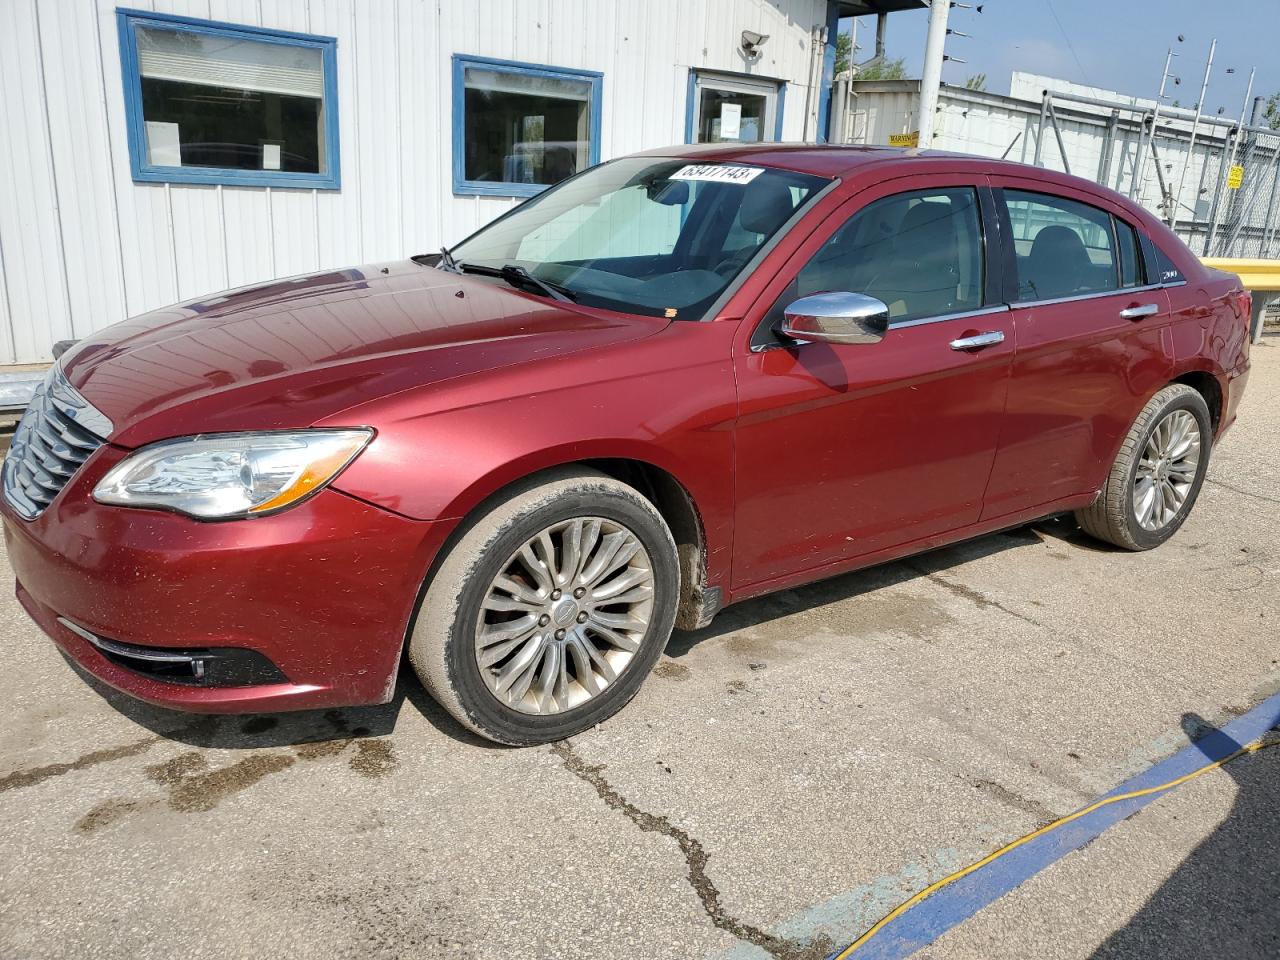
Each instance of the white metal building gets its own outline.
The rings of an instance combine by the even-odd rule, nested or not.
[[[0,40],[0,119],[5,175],[0,180],[0,364],[47,360],[54,341],[78,338],[125,317],[225,288],[336,266],[398,258],[455,242],[519,201],[585,165],[641,149],[695,140],[820,139],[825,136],[837,17],[924,6],[921,0],[133,0],[133,7],[104,0],[7,0]]]

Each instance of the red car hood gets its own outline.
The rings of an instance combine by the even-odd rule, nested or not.
[[[130,448],[159,439],[208,432],[306,427],[352,406],[405,389],[653,334],[668,321],[568,306],[525,295],[490,282],[451,274],[406,261],[315,274],[225,293],[149,313],[115,325],[79,343],[63,360],[69,382],[114,423],[111,441]]]

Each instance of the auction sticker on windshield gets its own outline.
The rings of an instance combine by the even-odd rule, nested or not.
[[[670,180],[708,181],[732,183],[748,183],[764,171],[765,168],[717,164],[688,164],[670,176]]]

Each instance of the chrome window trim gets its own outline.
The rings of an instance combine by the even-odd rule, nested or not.
[[[1189,282],[1184,280],[1125,288],[1064,298],[1034,301],[1023,301],[986,307],[971,311],[952,313],[897,322],[890,321],[889,330],[900,329],[948,321],[1003,313],[1018,309],[1081,301],[1122,294],[1133,294],[1183,286]],[[796,341],[754,345],[750,347],[750,353],[761,353],[769,350],[794,346]]]
[[[932,316],[897,322],[890,321],[888,331],[937,323],[948,321],[1006,313],[1010,312],[1011,308],[1009,304],[1000,304],[972,310]],[[750,347],[750,353],[760,353],[775,349],[793,347],[803,341],[786,340],[777,342],[754,345]]]
[[[897,322],[891,320],[889,326],[890,330],[919,326],[948,321],[1010,312],[1011,308],[1009,304],[1001,304],[968,311],[957,312],[932,316]]]
[[[1120,295],[1147,292],[1177,285],[1175,282],[1167,284],[1151,284],[1135,287],[1118,288],[1067,297],[1028,301],[1013,301],[1009,306],[1014,309],[1021,309],[1031,307],[1067,303]]]

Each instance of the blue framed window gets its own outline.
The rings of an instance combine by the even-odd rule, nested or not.
[[[685,136],[686,143],[719,143],[777,141],[781,140],[786,83],[778,80],[690,68],[688,75]]]
[[[134,181],[331,189],[340,187],[336,54],[336,39],[121,8],[117,10],[127,131],[132,173]]]
[[[529,197],[599,161],[602,73],[558,68],[462,55],[453,56],[453,190],[455,194]]]

